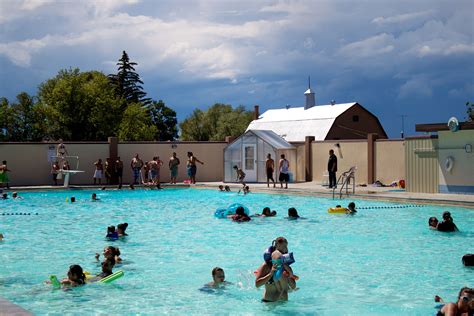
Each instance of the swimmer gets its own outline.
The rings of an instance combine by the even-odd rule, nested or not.
[[[224,187],[223,185],[219,185],[218,187],[220,192],[225,192]]]
[[[462,262],[464,266],[474,266],[474,254],[465,254],[462,258]]]
[[[452,216],[451,218],[451,214],[449,211],[445,211],[443,214],[443,221],[438,224],[437,227],[438,231],[447,232],[452,232],[459,231],[459,230],[455,224],[454,224]]]
[[[122,258],[120,256],[121,253],[119,248],[118,247],[108,246],[106,247],[105,247],[103,251],[103,255],[104,259],[113,259],[115,264],[115,262],[118,263],[122,262]],[[95,258],[98,262],[99,261],[100,255],[99,253],[96,253]]]
[[[2,195],[2,199],[6,200],[7,198],[8,200],[8,194],[7,193],[3,193]]]
[[[429,226],[430,229],[437,230],[438,224],[439,223],[437,218],[435,217],[430,217],[428,222]]]
[[[229,186],[227,184],[224,188],[226,192],[231,192],[231,190]]]
[[[213,288],[221,287],[227,285],[232,284],[232,283],[225,281],[225,273],[223,269],[219,267],[214,267],[216,268],[213,268],[211,273],[212,275],[213,281],[205,285],[208,287],[215,287]]]
[[[286,273],[283,273],[281,277],[276,282],[273,277],[278,268],[278,263],[272,263],[273,260],[279,260],[282,255],[288,253],[288,247],[287,249],[288,241],[283,237],[279,237],[273,241],[272,245],[275,249],[271,255],[271,259],[266,261],[255,271],[256,277],[255,285],[258,288],[265,284],[265,289],[262,302],[288,301],[288,291],[296,288],[296,282],[291,267],[284,265]]]
[[[291,219],[297,219],[301,217],[298,214],[297,210],[293,207],[292,207],[288,209],[288,217],[286,218]]]
[[[455,303],[448,303],[443,306],[437,315],[466,315],[466,316],[474,314],[474,288],[463,287],[460,291],[458,295],[458,301]],[[435,297],[435,302],[439,302],[444,303],[443,299],[437,295]]]
[[[60,283],[63,285],[67,285],[75,287],[75,286],[84,285],[85,283],[85,275],[81,266],[77,265],[71,265],[67,274],[67,278],[61,280]]]
[[[104,186],[100,189],[102,190],[106,190],[106,187]]]
[[[263,217],[271,217],[276,216],[277,212],[273,210],[272,212],[269,207],[265,207],[262,211],[262,214],[258,214],[258,216]]]
[[[0,234],[0,241],[2,241],[4,237],[4,236],[1,232]]]
[[[357,212],[355,208],[355,204],[354,202],[350,202],[348,205],[348,207],[346,213],[349,214],[353,214],[357,213]]]
[[[245,212],[244,208],[242,206],[238,206],[240,207],[237,207],[236,212],[234,215],[231,215],[232,220],[235,222],[246,222],[251,220],[251,219]]]
[[[238,192],[239,195],[241,191],[242,192],[243,192],[244,195],[249,194],[247,193],[251,193],[250,192],[249,186],[248,186],[244,184],[243,185],[242,190],[241,188]]]
[[[19,196],[18,196],[17,192],[13,192],[12,194],[12,198],[15,199],[23,199],[23,197]]]
[[[118,234],[115,229],[115,226],[111,225],[112,226],[108,226],[107,231],[106,239],[107,238],[114,240],[118,239]]]
[[[96,275],[101,279],[113,274],[113,272],[112,270],[115,265],[116,262],[114,258],[107,258],[102,262],[101,266],[102,270],[100,274]]]
[[[127,236],[129,235],[125,232],[128,226],[128,223],[122,223],[117,225],[117,233],[119,237]]]
[[[76,201],[75,198],[76,197],[71,197],[70,200],[71,203],[74,203]]]
[[[91,200],[94,201],[98,201],[101,199],[97,198],[97,194],[96,193],[92,193]]]

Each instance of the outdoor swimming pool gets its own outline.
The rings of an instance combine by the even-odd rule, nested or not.
[[[461,256],[474,250],[474,212],[468,209],[436,206],[362,210],[355,216],[328,214],[326,209],[338,203],[346,205],[350,200],[340,202],[324,198],[252,193],[246,196],[200,189],[167,189],[161,190],[88,191],[80,190],[19,193],[25,199],[0,201],[0,231],[6,236],[0,244],[0,295],[36,314],[184,314],[360,314],[435,314],[433,295],[438,294],[447,300],[454,300],[460,288],[466,285],[473,286],[474,269],[461,266]],[[297,261],[292,266],[299,278],[297,291],[290,293],[288,302],[275,304],[261,304],[263,288],[255,289],[253,271],[263,262],[262,253],[277,236],[286,236]],[[91,284],[68,291],[54,290],[43,282],[52,273],[64,278],[70,264],[80,264],[86,271],[95,272],[101,270],[93,257],[107,245],[119,246],[125,263],[114,270],[124,269],[125,276],[111,284]],[[216,208],[225,207],[235,202],[246,204],[254,214],[267,205],[279,212],[276,218],[255,218],[251,222],[239,224],[226,219],[216,219],[213,215]],[[449,209],[461,232],[452,234],[430,231],[427,226],[428,217],[440,215]],[[211,280],[210,270],[217,265],[225,269],[227,280],[235,284],[215,293],[199,291],[203,285]],[[105,240],[106,226],[128,221],[128,238],[110,243]],[[294,206],[307,220],[289,221],[284,219],[287,208]],[[357,206],[394,206],[399,204],[355,200]],[[90,202],[91,192],[97,192],[101,202]],[[73,195],[79,201],[72,205],[64,200]],[[40,215],[1,215],[1,213],[36,213]]]

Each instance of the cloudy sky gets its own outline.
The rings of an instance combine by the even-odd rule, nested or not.
[[[60,69],[79,67],[82,71],[99,70],[107,74],[116,72],[116,63],[124,49],[138,65],[137,70],[145,83],[145,90],[152,99],[161,99],[178,113],[178,120],[183,120],[196,108],[204,109],[217,102],[245,106],[250,110],[258,103],[262,110],[304,105],[304,93],[311,75],[311,87],[316,91],[316,104],[328,104],[332,99],[340,103],[357,101],[378,116],[390,137],[399,137],[401,128],[401,115],[405,115],[405,133],[413,136],[416,123],[446,122],[452,116],[465,119],[466,100],[474,101],[474,0],[450,0],[325,0],[297,1],[157,0],[0,0],[0,95],[12,101],[18,93],[25,91],[34,95],[40,83],[56,75]]]

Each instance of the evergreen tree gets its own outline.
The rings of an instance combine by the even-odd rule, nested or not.
[[[118,74],[110,74],[108,77],[115,90],[116,94],[124,100],[125,100],[125,104],[121,107],[124,111],[128,104],[141,102],[143,105],[147,105],[151,103],[151,99],[146,98],[146,94],[143,90],[143,82],[140,78],[139,74],[136,72],[134,67],[138,64],[130,61],[127,53],[124,50],[122,56],[119,60],[117,64],[118,68]]]
[[[177,139],[178,135],[177,124],[176,112],[170,108],[166,106],[162,100],[157,101],[159,102],[153,101],[148,107],[152,123],[156,126],[157,132],[155,136],[155,140],[164,141],[171,141]]]

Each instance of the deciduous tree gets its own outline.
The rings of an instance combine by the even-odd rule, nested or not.
[[[40,85],[38,95],[41,110],[46,117],[48,129],[47,133],[54,139],[62,138],[66,140],[105,140],[109,136],[114,136],[117,132],[121,116],[120,106],[122,101],[117,98],[106,76],[98,71],[82,72],[77,69],[61,70],[56,77],[48,80]]]
[[[147,110],[139,103],[132,103],[126,109],[123,114],[122,120],[120,124],[119,131],[119,139],[126,141],[142,141],[140,140],[149,141],[154,140],[155,136],[157,132],[157,128],[152,124],[151,119]]]
[[[173,140],[177,139],[178,135],[177,124],[176,112],[170,108],[166,106],[162,100],[157,101],[159,102],[154,101],[147,107],[149,111],[152,123],[156,126],[157,132],[155,136],[155,140],[164,141]]]
[[[206,141],[224,141],[226,136],[239,136],[245,131],[252,119],[252,112],[246,111],[243,106],[239,106],[234,110],[231,105],[216,103],[206,111],[202,111],[197,109],[187,118],[180,124],[181,132],[181,137],[183,140]]]

